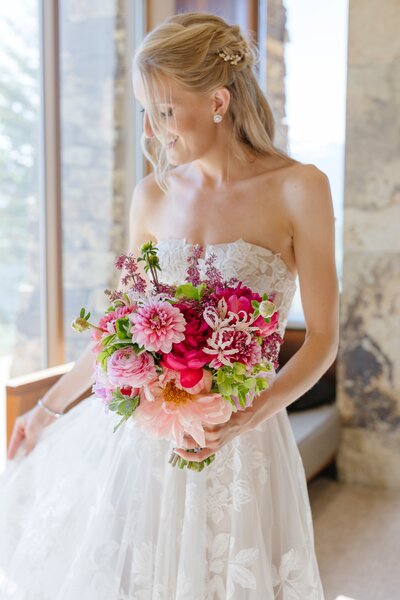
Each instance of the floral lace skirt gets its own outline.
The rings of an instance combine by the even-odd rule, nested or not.
[[[45,429],[32,452],[25,458],[23,445],[0,477],[0,599],[5,600],[274,600],[324,600],[314,546],[312,518],[304,469],[285,409],[252,431],[237,437],[218,452],[215,461],[199,473],[171,466],[168,462],[172,444],[148,438],[130,420],[113,433],[113,428],[120,418],[113,413],[107,415],[100,400],[91,395]]]

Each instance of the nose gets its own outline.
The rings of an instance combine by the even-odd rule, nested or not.
[[[143,129],[144,133],[147,138],[150,138],[154,136],[154,133],[151,127],[148,116],[146,111],[144,112],[143,121]]]

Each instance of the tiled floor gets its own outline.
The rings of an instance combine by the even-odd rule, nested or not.
[[[400,490],[394,491],[357,485],[352,485],[340,483],[331,477],[325,475],[318,478],[309,484],[309,493],[314,523],[315,544],[321,577],[327,600],[400,600],[400,571],[399,567],[400,545]]]

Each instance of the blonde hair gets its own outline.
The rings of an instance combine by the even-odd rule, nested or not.
[[[221,87],[226,87],[230,92],[230,102],[226,116],[232,125],[234,139],[243,144],[255,156],[272,155],[282,157],[290,163],[299,163],[274,146],[275,123],[272,111],[259,85],[253,69],[258,60],[257,46],[245,40],[238,25],[229,25],[221,18],[213,14],[198,12],[190,12],[175,15],[167,19],[147,35],[135,52],[134,63],[139,70],[144,87],[150,124],[155,134],[151,139],[142,135],[142,150],[152,164],[157,182],[162,189],[166,190],[166,176],[169,166],[165,145],[157,134],[163,127],[158,111],[154,110],[156,100],[168,103],[168,97],[160,98],[156,89],[165,89],[165,83],[170,79],[188,91],[207,94]]]

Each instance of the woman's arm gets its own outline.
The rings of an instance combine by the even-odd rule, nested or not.
[[[68,373],[64,374],[48,391],[42,398],[46,405],[56,411],[62,412],[83,393],[93,385],[94,379],[95,356],[92,350],[95,343],[91,340],[85,350]],[[149,188],[149,182],[148,177],[136,186],[132,198],[129,215],[129,239],[127,252],[132,252],[137,258],[141,244],[149,240],[150,236],[147,231],[147,206],[146,199]],[[141,261],[138,265],[138,269],[142,276],[148,281],[148,276],[143,270]],[[122,271],[117,289],[123,290],[122,279],[126,272]]]
[[[314,166],[306,166],[301,176],[289,184],[293,189],[291,190],[289,208],[293,229],[293,243],[299,279],[301,297],[306,325],[306,333],[305,340],[301,347],[279,371],[269,387],[256,398],[249,413],[251,429],[292,403],[312,387],[321,377],[333,362],[337,354],[339,342],[339,291],[335,260],[335,222],[330,186],[328,177]]]
[[[287,183],[289,209],[293,225],[292,230],[295,255],[300,284],[300,290],[306,324],[306,337],[302,346],[288,362],[278,372],[269,387],[253,400],[252,406],[232,414],[228,422],[218,425],[204,427],[206,441],[205,448],[196,454],[186,452],[186,448],[194,448],[198,444],[189,436],[185,436],[185,448],[175,448],[175,452],[184,459],[199,462],[209,457],[236,436],[253,429],[262,422],[273,416],[298,398],[315,384],[333,362],[337,353],[339,336],[339,301],[338,282],[335,263],[335,233],[333,207],[328,177],[315,167],[306,165],[301,176]]]

